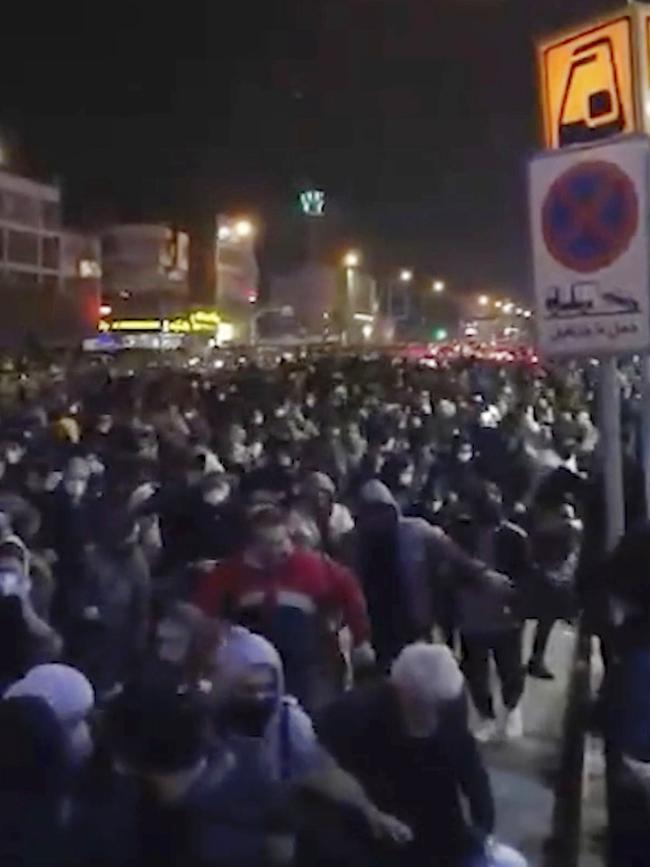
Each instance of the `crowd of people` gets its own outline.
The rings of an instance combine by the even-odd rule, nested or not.
[[[492,847],[496,808],[478,744],[519,739],[524,733],[521,705],[527,678],[553,679],[547,651],[555,623],[587,612],[610,655],[620,652],[595,566],[603,552],[598,439],[588,376],[583,373],[462,362],[436,369],[389,359],[349,357],[306,359],[263,370],[250,363],[231,371],[174,371],[155,366],[125,377],[104,366],[51,383],[3,408],[0,446],[0,863],[116,867],[145,864],[220,867],[272,864],[431,867],[463,867]],[[628,573],[616,597],[629,600],[623,616],[637,616],[647,601]],[[533,651],[523,659],[524,625],[536,620]],[[628,508],[636,508],[632,468]]]

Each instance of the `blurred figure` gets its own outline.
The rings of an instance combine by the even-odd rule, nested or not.
[[[420,643],[406,647],[394,662],[389,678],[375,685],[356,690],[343,696],[324,711],[316,723],[319,738],[343,768],[355,776],[378,808],[396,816],[412,830],[413,841],[401,849],[369,844],[369,854],[363,865],[402,865],[412,867],[459,867],[464,859],[492,833],[494,826],[494,805],[488,777],[468,728],[464,681],[457,664],[448,648]],[[469,801],[471,825],[465,820],[460,798],[461,792]]]
[[[151,597],[150,577],[146,559],[138,544],[137,525],[129,516],[118,515],[111,518],[107,513],[106,522],[97,535],[97,542],[86,551],[84,576],[77,589],[74,625],[68,634],[68,648],[71,660],[86,673],[100,694],[105,695],[127,679],[134,665],[138,664],[145,649],[149,620]]]
[[[576,516],[574,507],[569,503],[556,503],[552,500],[546,503],[538,502],[532,520],[531,541],[533,563],[532,602],[531,612],[537,616],[537,626],[531,655],[528,666],[528,673],[533,677],[545,680],[552,680],[554,676],[546,666],[545,657],[553,626],[557,620],[571,621],[577,613],[577,603],[575,583],[583,531],[582,523]]]
[[[199,609],[189,603],[173,602],[162,612],[155,629],[153,656],[146,662],[143,670],[136,682],[148,684],[159,683],[174,684],[179,691],[205,690],[210,692],[214,666],[213,656],[222,639],[223,627],[218,621],[207,618]]]
[[[523,694],[524,680],[522,661],[523,607],[531,572],[530,550],[527,535],[522,529],[504,520],[501,493],[496,485],[487,484],[472,502],[469,519],[462,531],[458,526],[453,534],[464,546],[467,551],[510,579],[515,592],[499,599],[479,585],[466,585],[460,589],[458,605],[459,628],[462,641],[463,668],[474,704],[482,721],[475,735],[482,743],[495,737],[518,738],[523,735],[523,721],[519,705]],[[496,664],[504,709],[503,717],[497,724],[490,680],[490,659]]]
[[[440,528],[432,526],[422,519],[403,517],[389,490],[379,480],[366,483],[361,492],[361,503],[355,531],[351,539],[351,556],[355,571],[360,577],[368,604],[374,642],[381,667],[387,666],[404,646],[416,640],[430,638],[437,619],[435,579],[439,577],[439,569],[446,564],[455,565],[461,581],[485,581],[486,587],[499,584],[501,577],[487,570],[485,564],[466,555]]]
[[[78,769],[91,757],[93,746],[88,720],[94,708],[95,701],[93,688],[85,676],[75,669],[63,664],[44,664],[31,669],[22,680],[17,681],[7,691],[5,695],[6,699],[29,697],[43,700],[54,713],[60,724],[64,735],[67,762],[72,769]]]
[[[0,700],[0,864],[21,867],[59,867],[63,854],[63,833],[62,818],[64,799],[67,792],[68,772],[64,734],[55,714],[42,699],[22,697]]]
[[[310,473],[305,479],[301,487],[301,496],[290,512],[289,519],[292,536],[297,544],[315,550],[319,549],[332,556],[336,556],[341,550],[341,545],[346,536],[354,529],[354,522],[349,510],[345,505],[336,501],[336,487],[333,481],[323,473]]]
[[[337,631],[343,625],[348,626],[352,635],[353,657],[359,664],[371,664],[374,658],[369,642],[369,629],[364,599],[353,575],[337,563],[312,552],[295,548],[291,538],[286,515],[273,507],[261,507],[251,516],[248,541],[241,555],[226,560],[200,582],[195,603],[209,616],[225,617],[262,634],[279,650],[286,670],[288,690],[308,709],[321,705],[333,692],[331,655],[338,656]]]

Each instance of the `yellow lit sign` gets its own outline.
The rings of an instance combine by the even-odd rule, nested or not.
[[[131,320],[114,320],[108,323],[108,329],[112,331],[159,331],[161,328],[161,321],[157,319],[133,319]]]
[[[215,311],[205,310],[197,310],[189,313],[189,315],[162,319],[136,319],[110,320],[102,319],[99,324],[99,330],[104,332],[113,331],[127,332],[160,331],[167,333],[185,334],[194,333],[214,333],[221,320],[219,316]]]
[[[633,35],[634,25],[632,11],[606,22],[571,32],[538,44],[538,63],[540,78],[545,147],[555,149],[569,145],[601,140],[617,134],[640,131],[635,95]]]

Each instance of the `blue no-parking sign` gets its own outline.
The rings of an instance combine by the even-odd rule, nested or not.
[[[533,160],[530,169],[530,197],[534,276],[540,346],[550,355],[579,355],[617,354],[645,350],[650,346],[650,326],[648,295],[648,192],[650,157],[650,142],[644,137],[621,138],[614,143],[543,154]]]

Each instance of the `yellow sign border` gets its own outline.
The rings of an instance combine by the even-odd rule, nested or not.
[[[632,100],[632,128],[626,133],[643,131],[643,123],[644,115],[639,93],[642,88],[640,83],[639,54],[640,49],[638,35],[639,28],[638,13],[643,14],[644,9],[637,4],[631,4],[605,16],[591,19],[582,25],[578,24],[537,40],[536,45],[536,56],[537,74],[541,111],[541,125],[540,136],[544,149],[561,150],[559,146],[553,143],[551,124],[549,97],[548,66],[546,59],[548,52],[576,39],[581,39],[604,27],[626,22],[628,26],[628,46],[631,66]]]

